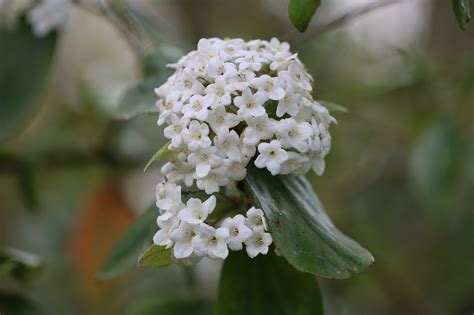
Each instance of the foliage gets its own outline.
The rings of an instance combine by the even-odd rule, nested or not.
[[[37,111],[41,94],[46,85],[53,61],[54,53],[57,40],[57,34],[53,33],[44,39],[39,39],[34,36],[30,28],[25,22],[21,22],[15,27],[11,29],[4,29],[0,28],[0,59],[2,60],[0,68],[0,109],[2,113],[0,123],[0,140],[4,139],[9,136],[17,129],[21,127]]]
[[[470,5],[470,0],[452,0],[453,11],[461,29],[465,30],[467,25],[470,21],[471,20]]]
[[[312,17],[321,3],[321,0],[290,0],[289,3],[288,11],[290,19],[293,24],[300,32],[304,32],[307,28],[310,22]]]

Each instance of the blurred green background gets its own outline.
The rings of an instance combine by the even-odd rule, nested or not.
[[[337,115],[338,125],[332,127],[333,145],[323,177],[308,175],[336,226],[372,252],[377,262],[364,273],[344,281],[321,279],[327,314],[473,314],[474,304],[474,22],[462,33],[453,17],[450,0],[408,1],[388,6],[325,33],[298,35],[287,18],[287,2],[283,0],[197,1],[172,0],[150,1],[129,1],[154,20],[156,34],[191,47],[202,37],[280,38],[289,41],[314,77],[317,98],[343,104],[349,113]],[[27,304],[15,294],[39,304],[44,314],[157,314],[154,306],[178,299],[214,298],[221,263],[206,260],[187,271],[176,266],[161,269],[141,268],[118,280],[100,281],[96,277],[110,249],[140,212],[153,202],[155,186],[160,180],[159,165],[144,174],[141,170],[148,159],[164,142],[161,129],[157,127],[153,116],[143,116],[127,121],[113,120],[113,114],[126,88],[140,81],[140,66],[131,49],[111,24],[77,8],[61,35],[55,58],[54,71],[34,115],[10,138],[0,143],[0,245],[39,254],[44,263],[39,273],[24,282],[0,275],[0,292],[8,292],[0,303]],[[324,1],[313,22],[317,24],[371,1]]]

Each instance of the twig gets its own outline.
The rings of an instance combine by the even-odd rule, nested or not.
[[[391,5],[403,2],[407,0],[380,0],[360,7],[329,20],[329,21],[318,23],[309,29],[303,34],[299,33],[294,29],[283,36],[282,39],[291,43],[292,45],[299,44],[309,39],[317,36],[323,33],[334,29],[340,26],[351,22],[357,18],[381,8]]]

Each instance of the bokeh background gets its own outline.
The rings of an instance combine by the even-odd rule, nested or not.
[[[317,98],[342,104],[348,108],[347,114],[337,114],[338,125],[332,127],[333,149],[327,159],[327,169],[323,176],[309,176],[328,213],[339,228],[371,251],[377,260],[365,273],[344,281],[321,279],[327,314],[427,314],[473,314],[474,307],[474,22],[463,33],[457,25],[448,0],[412,0],[388,6],[322,33],[297,34],[288,20],[286,0],[248,0],[232,1],[210,0],[128,1],[154,20],[158,34],[190,47],[203,37],[281,38],[289,41],[314,77]],[[174,266],[161,269],[142,268],[116,280],[102,281],[96,277],[109,251],[131,223],[153,201],[156,182],[160,182],[159,164],[143,174],[143,164],[165,142],[153,116],[143,116],[127,121],[113,120],[113,114],[126,88],[140,81],[141,74],[136,56],[121,36],[107,21],[77,8],[61,35],[52,75],[38,111],[14,136],[0,144],[0,235],[0,244],[38,254],[44,262],[42,271],[24,283],[8,278],[0,278],[0,291],[21,295],[40,305],[45,314],[115,314],[134,315],[155,314],[154,305],[180,298],[215,298],[220,263],[206,260],[189,270]],[[323,24],[335,16],[372,2],[368,0],[324,1],[312,24]]]

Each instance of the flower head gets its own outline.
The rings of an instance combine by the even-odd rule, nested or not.
[[[155,89],[158,99],[157,105],[160,112],[157,123],[166,125],[164,133],[169,140],[170,160],[161,168],[166,180],[165,186],[157,189],[157,205],[160,209],[159,225],[160,231],[155,235],[154,242],[164,246],[173,246],[174,258],[183,259],[206,256],[214,259],[227,257],[228,249],[241,250],[245,246],[250,257],[267,253],[272,240],[267,228],[263,211],[252,206],[247,212],[216,221],[212,214],[218,199],[212,194],[221,193],[221,189],[245,178],[248,164],[253,163],[256,167],[268,170],[272,175],[287,174],[304,174],[310,170],[321,176],[325,167],[325,158],[330,150],[331,141],[329,126],[335,121],[324,107],[312,98],[312,78],[296,54],[291,53],[289,44],[274,38],[269,41],[260,40],[224,39],[213,38],[200,40],[195,51],[190,52],[175,64],[169,65],[177,70],[163,85]],[[185,203],[181,201],[181,193],[173,186],[167,189],[166,185],[181,185],[196,187],[210,196],[202,199],[191,198]]]

